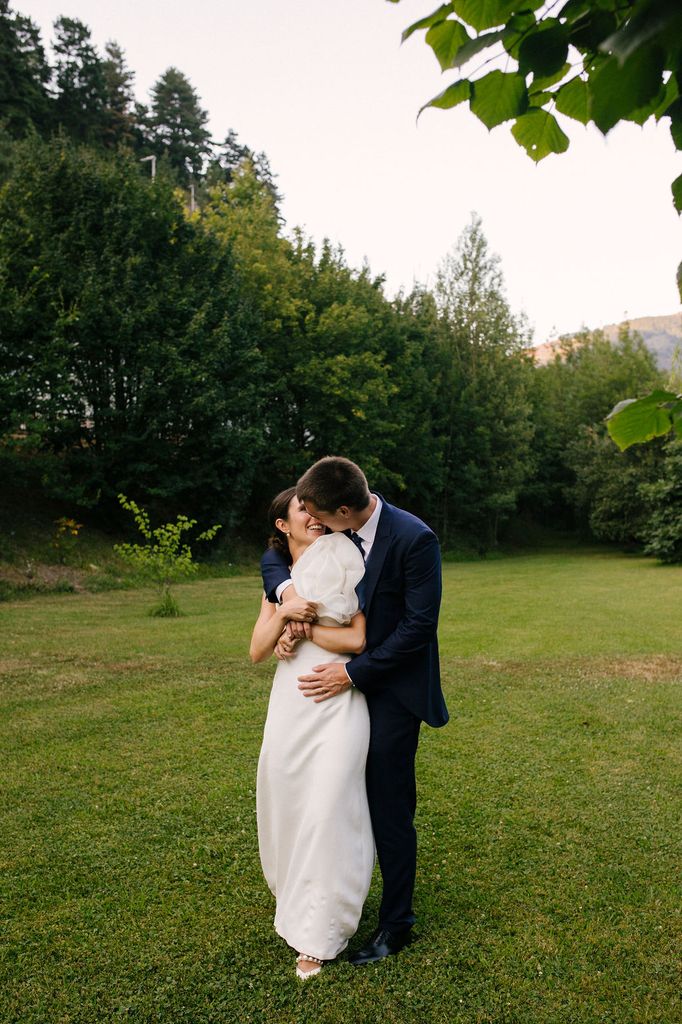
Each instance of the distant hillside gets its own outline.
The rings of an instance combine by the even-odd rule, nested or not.
[[[669,371],[676,346],[682,347],[682,313],[665,316],[644,317],[623,322],[641,335],[646,345],[654,355],[660,369]],[[561,348],[561,338],[540,345],[532,349],[537,365],[544,365],[552,360]],[[624,324],[611,324],[600,328],[610,340],[616,340],[620,328]]]

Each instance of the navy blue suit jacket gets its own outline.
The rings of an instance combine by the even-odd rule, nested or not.
[[[408,710],[433,727],[442,726],[448,721],[448,714],[441,688],[437,633],[438,618],[441,596],[441,560],[437,538],[427,525],[410,513],[389,504],[381,497],[382,506],[374,542],[367,560],[364,582],[364,611],[367,619],[366,650],[346,664],[352,682],[369,697],[388,686]],[[276,601],[275,589],[289,576],[289,568],[284,557],[273,549],[267,549],[261,561],[264,586],[269,600]]]

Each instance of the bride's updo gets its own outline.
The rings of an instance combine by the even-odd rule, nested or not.
[[[290,487],[276,495],[270,506],[268,517],[269,524],[273,532],[268,541],[268,547],[278,550],[286,559],[291,564],[291,555],[288,543],[287,535],[276,526],[276,520],[281,519],[288,520],[289,505],[296,494],[296,487]]]

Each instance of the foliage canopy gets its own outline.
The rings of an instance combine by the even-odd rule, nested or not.
[[[512,134],[534,162],[567,150],[570,142],[560,118],[594,124],[604,135],[622,120],[642,125],[651,119],[668,119],[675,148],[682,149],[682,4],[677,0],[573,0],[544,4],[539,0],[451,0],[404,29],[403,41],[422,30],[443,71],[457,71],[457,78],[421,108],[450,109],[467,101],[472,112],[490,129],[510,120]],[[673,201],[678,213],[682,211],[682,173],[672,184]],[[677,278],[682,291],[682,266]]]

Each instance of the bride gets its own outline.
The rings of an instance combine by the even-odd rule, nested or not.
[[[264,598],[251,641],[251,659],[258,663],[271,655],[289,621],[306,622],[306,639],[301,640],[287,659],[279,663],[274,676],[257,773],[257,816],[260,858],[266,881],[276,899],[275,931],[298,952],[296,972],[302,980],[318,973],[324,961],[334,959],[345,947],[357,928],[370,884],[374,861],[374,847],[365,786],[365,765],[369,740],[369,718],[364,694],[352,687],[332,699],[316,702],[302,696],[297,677],[324,662],[345,660],[365,647],[365,621],[354,590],[364,573],[363,557],[351,539],[342,533],[326,534],[324,526],[306,512],[292,487],[275,497],[269,515],[274,531],[270,544],[283,550],[292,565],[291,575],[298,597],[276,606]]]

